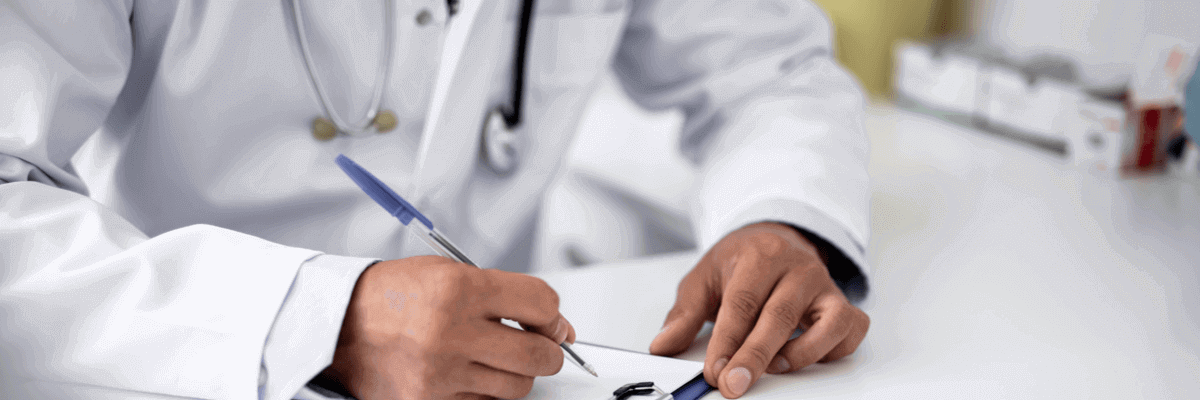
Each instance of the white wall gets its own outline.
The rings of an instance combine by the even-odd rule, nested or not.
[[[1044,55],[1060,55],[1074,60],[1078,75],[1087,86],[1096,89],[1114,89],[1124,86],[1129,80],[1137,52],[1147,33],[1154,33],[1176,37],[1196,43],[1200,41],[1200,1],[1102,0],[978,0],[975,6],[978,34],[983,41],[1000,49],[1011,59],[1022,62]]]

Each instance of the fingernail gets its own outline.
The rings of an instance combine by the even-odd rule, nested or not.
[[[713,373],[715,377],[720,374],[728,363],[729,359],[727,358],[720,358],[714,365],[714,369]]]
[[[745,367],[738,367],[731,370],[727,375],[726,380],[730,392],[737,396],[741,396],[748,388],[751,378],[750,372]]]
[[[780,374],[785,372],[790,369],[790,363],[783,357],[779,355],[776,355],[771,363],[770,373],[775,374]]]
[[[656,336],[654,341],[656,342],[666,336],[663,334],[669,330],[671,326],[669,325],[665,325]]]
[[[554,336],[555,342],[560,344],[564,342],[568,335],[568,331],[567,324],[565,318],[559,318],[557,326]]]
[[[663,334],[670,328],[670,324],[662,328],[658,334],[657,334],[652,342],[651,347],[655,348],[663,346],[665,344],[660,343],[666,336]]]

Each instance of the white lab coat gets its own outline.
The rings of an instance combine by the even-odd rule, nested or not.
[[[611,65],[633,99],[649,108],[681,107],[686,117],[680,148],[699,174],[692,208],[697,244],[706,248],[735,228],[761,220],[785,221],[818,235],[865,273],[864,252],[868,229],[867,143],[861,127],[861,95],[854,82],[831,58],[829,25],[818,9],[808,3],[680,0],[541,1],[534,15],[523,136],[526,145],[516,172],[503,177],[482,166],[479,130],[487,109],[506,100],[519,1],[466,1],[452,19],[443,0],[395,0],[395,42],[382,106],[399,115],[400,127],[387,134],[316,141],[309,125],[323,111],[305,67],[289,2],[120,1],[4,2],[0,7],[0,361],[5,394],[93,398],[259,398],[320,397],[304,385],[330,362],[344,309],[358,274],[372,261],[427,253],[426,249],[358,189],[332,162],[339,152],[352,157],[413,202],[482,266],[499,261],[537,211],[541,192],[556,173],[584,105],[604,68]],[[305,16],[317,69],[342,115],[364,115],[369,100],[383,29],[379,2],[310,2]],[[98,137],[89,159],[109,190],[92,194],[69,162],[94,131]],[[426,25],[415,22],[422,9],[433,17]]]

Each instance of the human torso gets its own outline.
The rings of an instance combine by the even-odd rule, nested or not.
[[[94,194],[151,236],[191,224],[210,224],[245,232],[280,243],[345,255],[394,258],[425,250],[404,236],[402,227],[363,194],[332,162],[338,153],[352,157],[426,212],[443,231],[483,264],[498,258],[537,209],[540,194],[554,174],[597,78],[611,56],[624,21],[624,4],[617,2],[596,10],[572,10],[568,3],[540,2],[530,39],[524,122],[518,131],[525,143],[516,170],[505,174],[494,173],[480,151],[480,125],[489,108],[508,100],[519,0],[461,5],[477,8],[470,28],[459,13],[451,18],[443,0],[393,1],[394,41],[380,106],[397,114],[398,127],[386,133],[318,140],[312,133],[313,119],[325,115],[300,45],[290,2],[140,2],[134,12],[134,57],[127,85],[86,160],[94,162],[91,186],[108,188]],[[304,3],[304,25],[310,41],[309,54],[334,110],[353,120],[367,114],[386,25],[378,13],[388,2],[368,1],[349,4]]]

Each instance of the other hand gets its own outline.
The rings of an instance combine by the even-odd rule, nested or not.
[[[543,280],[526,275],[496,270],[483,270],[442,257],[426,256],[377,263],[366,270],[357,281],[345,317],[332,364],[326,371],[359,399],[438,399],[519,398],[529,393],[535,377],[553,375],[561,369],[564,359],[558,343],[574,341],[574,329],[558,311],[558,295]],[[519,321],[528,331],[518,330],[500,323],[501,318]]]
[[[780,374],[797,370],[818,361],[833,361],[853,353],[864,338],[869,326],[869,317],[849,302],[832,280],[815,246],[791,227],[776,223],[760,223],[747,226],[731,233],[713,246],[679,285],[676,303],[666,318],[663,330],[652,343],[650,352],[659,355],[674,355],[688,349],[704,322],[715,320],[712,336],[707,348],[704,372],[705,379],[727,398],[739,398],[764,372]],[[798,338],[788,340],[797,327],[806,329]]]

